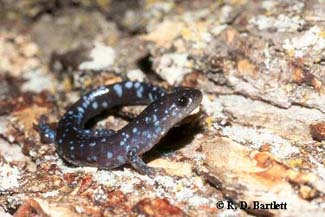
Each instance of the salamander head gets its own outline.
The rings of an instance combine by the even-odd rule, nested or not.
[[[202,92],[196,89],[190,88],[181,87],[183,88],[178,88],[173,91],[170,95],[171,99],[175,102],[171,106],[176,105],[176,107],[174,111],[179,111],[179,112],[178,116],[182,116],[183,117],[179,117],[182,119],[191,114],[192,111],[199,107],[200,104],[202,100]]]
[[[187,88],[181,87],[183,88],[178,88],[163,97],[152,103],[149,107],[150,107],[144,115],[148,117],[148,114],[153,114],[152,117],[154,118],[145,118],[145,120],[150,120],[145,124],[154,124],[157,132],[161,132],[163,134],[173,127],[178,123],[191,114],[192,111],[199,107],[202,99],[202,94],[199,90],[191,88]]]

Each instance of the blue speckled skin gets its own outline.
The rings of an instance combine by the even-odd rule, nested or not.
[[[202,95],[200,91],[192,88],[178,88],[168,94],[162,89],[147,83],[126,81],[111,85],[103,86],[91,91],[85,95],[70,107],[59,122],[55,136],[55,141],[58,154],[69,162],[75,165],[90,166],[107,169],[115,168],[126,163],[130,163],[138,170],[143,173],[147,173],[148,170],[139,156],[151,149],[172,127],[190,114],[194,109],[198,107],[202,99]],[[134,105],[144,105],[149,104],[146,109],[142,112],[131,122],[117,132],[110,130],[91,130],[83,128],[86,122],[103,111],[117,106]],[[43,131],[47,133],[47,137],[54,137],[44,126]]]

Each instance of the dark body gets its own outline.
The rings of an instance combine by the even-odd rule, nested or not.
[[[68,109],[59,122],[55,136],[45,125],[41,125],[40,128],[44,138],[55,138],[56,145],[58,154],[66,160],[74,165],[87,166],[92,166],[104,169],[109,169],[117,167],[126,163],[130,163],[139,171],[143,173],[148,173],[153,172],[144,163],[139,156],[152,148],[172,127],[190,114],[193,110],[199,106],[202,99],[202,95],[200,91],[192,88],[178,88],[168,94],[161,88],[147,83],[126,81],[111,85],[99,87],[91,91],[82,97]],[[118,106],[133,105],[144,105],[149,104],[145,110],[139,114],[136,118],[123,128],[116,132],[111,130],[95,130],[85,129],[85,122],[104,111]]]

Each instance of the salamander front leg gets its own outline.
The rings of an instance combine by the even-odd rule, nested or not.
[[[147,166],[137,153],[138,153],[136,148],[130,148],[127,154],[127,155],[129,162],[136,170],[142,174],[148,175],[149,177],[153,177],[160,174],[162,175],[164,172],[163,170],[154,168]]]

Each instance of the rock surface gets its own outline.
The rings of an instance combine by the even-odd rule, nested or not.
[[[134,216],[138,215],[153,216],[325,216],[325,33],[324,0],[299,1],[249,1],[245,0],[229,1],[196,0],[192,1],[83,1],[36,1],[16,3],[4,0],[0,8],[0,210],[0,216]],[[201,89],[204,95],[198,119],[174,129],[160,142],[159,147],[144,156],[151,167],[164,168],[168,174],[151,178],[139,174],[129,166],[110,171],[99,170],[87,167],[73,167],[63,162],[56,153],[54,144],[41,144],[37,129],[37,122],[41,114],[46,114],[54,127],[65,110],[85,92],[98,85],[114,83],[126,79],[145,81],[171,89],[177,86],[189,86]],[[118,111],[119,116],[109,116],[97,125],[117,130],[131,118],[143,108],[127,108]],[[278,203],[278,209],[273,209]]]

